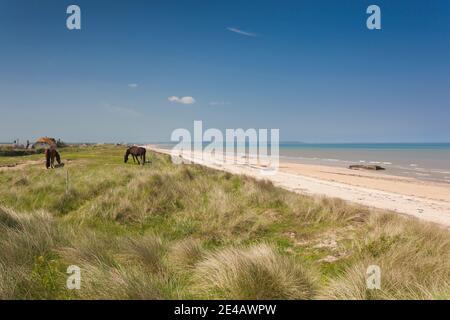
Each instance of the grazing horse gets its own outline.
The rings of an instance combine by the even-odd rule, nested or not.
[[[59,153],[54,148],[50,148],[45,150],[46,163],[46,167],[47,169],[52,168],[54,168],[54,164],[55,160],[55,158],[59,166],[61,166],[61,159]]]
[[[130,154],[131,154],[133,158],[133,161],[136,162],[136,160],[139,165],[140,163],[139,158],[141,159],[142,163],[142,165],[144,165],[146,161],[146,149],[142,147],[138,147],[134,146],[128,149],[127,150],[124,158],[124,162],[127,163]]]

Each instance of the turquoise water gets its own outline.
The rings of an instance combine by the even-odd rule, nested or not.
[[[302,143],[280,143],[280,161],[293,162],[307,164],[315,164],[342,167],[347,167],[352,164],[374,164],[382,166],[387,169],[383,173],[395,175],[411,177],[422,180],[426,180],[450,183],[450,143],[341,143],[337,144],[327,143],[316,144]],[[174,144],[161,144],[162,147],[170,148]]]

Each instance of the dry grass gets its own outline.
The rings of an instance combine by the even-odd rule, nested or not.
[[[391,215],[377,215],[370,218],[368,231],[365,236],[358,239],[354,244],[356,252],[355,257],[358,261],[346,269],[344,273],[335,279],[332,279],[324,291],[323,297],[335,299],[450,299],[450,238],[447,230],[437,228],[431,224],[419,223],[404,218]],[[381,290],[368,290],[366,286],[365,273],[369,265],[378,265],[381,270]]]
[[[314,295],[314,286],[315,280],[302,264],[279,254],[272,247],[262,244],[243,249],[229,248],[208,254],[206,258],[195,267],[195,283],[194,288],[209,298],[234,299],[311,299]]]
[[[147,268],[152,272],[157,272],[163,269],[162,258],[165,252],[165,248],[161,239],[161,238],[152,234],[143,237],[135,238],[127,238],[122,242],[122,246],[121,250],[124,252],[124,256],[127,260],[131,261],[136,260],[140,262]]]
[[[62,156],[74,160],[63,170],[47,171],[39,167],[25,167],[19,171],[0,172],[0,299],[173,299],[188,298],[272,299],[450,299],[450,231],[392,214],[376,212],[335,199],[302,196],[275,187],[270,183],[220,172],[194,165],[172,166],[169,157],[151,154],[152,164],[144,167],[123,164],[122,150],[112,147],[75,149]],[[381,267],[382,290],[367,290],[365,282],[367,266],[376,264]],[[67,268],[70,264],[80,266],[82,273],[82,289],[77,291],[66,290]],[[65,169],[70,173],[70,187],[66,186]]]
[[[165,279],[161,276],[156,276],[150,273],[143,272],[139,265],[125,264],[114,267],[96,264],[82,264],[81,268],[84,275],[82,278],[82,289],[76,292],[79,298],[88,299],[167,299],[172,297],[165,295],[163,289]]]
[[[0,299],[25,298],[48,298],[60,290],[52,286],[48,277],[56,277],[58,265],[53,255],[53,250],[58,246],[65,243],[64,234],[54,220],[52,216],[42,211],[31,214],[19,214],[9,209],[0,208],[0,277],[1,281],[0,290]],[[41,275],[42,267],[48,268],[49,273]]]
[[[201,244],[200,240],[189,239],[185,239],[176,242],[171,246],[170,251],[168,256],[169,260],[168,263],[173,266],[181,268],[192,268],[199,261],[203,258],[205,251]]]

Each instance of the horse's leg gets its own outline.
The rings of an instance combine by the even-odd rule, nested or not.
[[[146,153],[143,153],[142,158],[143,156],[143,165],[145,165],[146,159]]]
[[[49,169],[50,167],[50,156],[49,151],[47,148],[45,152],[46,162],[46,168]]]
[[[133,162],[136,163],[136,156],[133,154],[132,153]]]
[[[56,151],[55,150],[55,155],[57,163],[60,165],[61,165],[61,161],[60,154]]]
[[[136,158],[138,165],[140,165],[139,156],[136,156]]]

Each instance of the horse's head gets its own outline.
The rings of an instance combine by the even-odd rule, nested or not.
[[[130,149],[127,149],[127,150],[124,157],[124,162],[127,163],[130,153]]]

